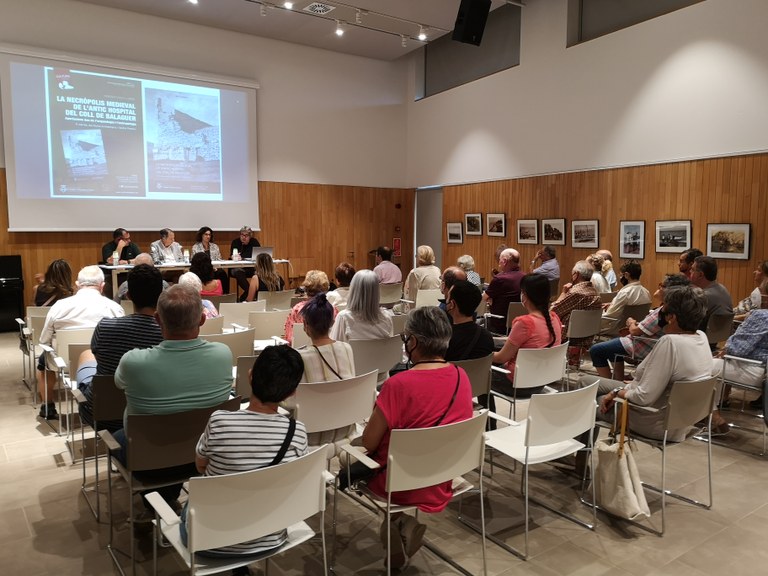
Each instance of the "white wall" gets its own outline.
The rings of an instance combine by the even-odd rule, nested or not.
[[[0,42],[9,43],[221,75],[253,79],[262,86],[257,93],[258,111],[258,176],[260,180],[367,186],[401,187],[405,185],[405,105],[408,65],[403,62],[390,63],[314,49],[307,47],[66,0],[0,0]]]
[[[710,0],[566,50],[566,1],[530,0],[523,9],[521,66],[414,103],[411,95],[407,108],[408,182],[411,187],[513,178],[528,175],[614,166],[643,164],[702,157],[768,150],[768,43],[766,39],[768,4],[765,0]]]

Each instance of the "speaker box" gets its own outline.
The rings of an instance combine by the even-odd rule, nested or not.
[[[479,46],[481,42],[483,34],[491,6],[491,0],[462,0],[458,12],[452,36],[452,39],[461,42]]]

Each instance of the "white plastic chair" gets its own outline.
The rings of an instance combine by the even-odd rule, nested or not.
[[[473,397],[490,394],[491,384],[491,373],[492,359],[493,355],[489,354],[488,356],[479,358],[459,361],[452,361],[453,364],[464,369],[471,383]]]
[[[225,327],[234,327],[237,329],[248,327],[248,316],[251,311],[265,311],[266,301],[257,301],[255,302],[229,303],[223,302],[219,307],[219,314],[225,318]]]
[[[396,314],[392,315],[393,335],[401,335],[404,331],[408,316],[407,314]]]
[[[308,347],[311,345],[311,340],[304,330],[304,323],[296,323],[293,327],[293,341],[291,345],[294,349],[300,349]]]
[[[401,299],[403,290],[403,283],[396,283],[394,284],[379,284],[379,305],[390,308]]]
[[[386,470],[386,484],[387,496],[385,500],[363,487],[363,494],[376,506],[377,510],[385,514],[387,525],[391,527],[391,514],[413,510],[415,506],[402,506],[392,503],[391,493],[434,486],[447,481],[453,481],[453,498],[473,489],[471,485],[461,476],[478,469],[481,519],[483,574],[487,574],[485,536],[485,524],[483,476],[485,441],[484,432],[488,415],[486,410],[467,420],[429,428],[411,429],[396,429],[391,431]],[[372,468],[380,468],[377,463],[365,455],[361,449],[352,445],[346,445],[341,448],[352,457]],[[457,564],[435,546],[425,541],[424,546],[464,574],[469,574],[467,570]],[[390,558],[392,533],[388,529],[387,540],[387,558]],[[387,574],[391,575],[391,562],[387,562]],[[336,527],[334,523],[334,544],[336,540]]]
[[[439,301],[443,296],[439,289],[420,289],[417,294],[415,302],[415,308],[419,308],[425,306],[439,306]]]
[[[593,338],[600,333],[602,325],[602,312],[599,308],[592,310],[573,310],[570,315],[567,333],[567,337],[569,341],[573,341],[574,339]],[[581,370],[582,354],[583,349],[580,345],[579,350],[578,362],[576,366],[577,371]],[[568,370],[569,366],[567,364],[566,381],[568,383]]]
[[[713,315],[709,317],[705,332],[710,345],[716,345],[727,340],[733,332],[733,322],[734,314],[725,314],[721,315]]]
[[[294,290],[284,290],[282,291],[260,291],[258,294],[258,301],[265,301],[265,311],[282,310],[290,310],[292,307],[291,302],[292,298],[296,295]]]
[[[568,341],[559,345],[548,348],[532,349],[519,348],[515,364],[515,371],[513,385],[515,393],[512,397],[492,389],[490,393],[511,403],[512,419],[516,420],[516,398],[518,389],[535,388],[562,381],[566,373],[567,353]]]
[[[232,366],[237,366],[237,359],[242,356],[249,356],[253,355],[254,347],[254,330],[253,328],[236,332],[217,334],[211,334],[201,335],[201,338],[210,342],[219,342],[228,346],[232,354]]]
[[[200,328],[199,334],[202,335],[219,334],[223,333],[224,323],[224,316],[218,316],[211,318],[206,318],[205,322]]]
[[[274,310],[276,311],[249,312],[248,326],[255,330],[255,339],[264,340],[277,336],[282,338],[285,334],[285,322],[291,310]]]
[[[742,391],[742,406],[746,401],[746,391],[753,391],[763,396],[768,385],[768,364],[764,361],[760,361],[726,354],[723,358],[723,368],[719,377],[720,384],[719,388],[721,397],[717,399],[720,404],[727,385]],[[768,427],[765,420],[765,409],[762,413],[758,412],[751,415],[760,420],[759,430],[734,423],[728,423],[732,428],[760,434],[762,435],[762,449],[759,455],[763,456],[766,452],[766,440],[768,436]],[[763,374],[759,382],[750,383],[726,377],[727,373],[736,370],[738,366],[762,370]],[[743,407],[739,414],[745,415]],[[731,444],[722,444],[731,447],[735,447]],[[720,443],[715,441],[716,445]]]
[[[253,355],[252,354],[237,357],[235,387],[235,394],[241,397],[245,402],[250,398],[252,391],[249,376],[249,372],[253,366],[258,355]]]
[[[402,341],[400,335],[390,337],[366,340],[353,339],[348,342],[352,348],[355,364],[355,375],[363,375],[375,369],[378,373],[378,383],[383,382],[388,376],[389,371],[402,360]]]
[[[326,502],[324,471],[326,462],[322,448],[289,462],[247,472],[218,476],[196,477],[189,480],[189,493],[187,522],[188,548],[181,543],[180,519],[156,491],[146,496],[156,513],[156,526],[188,567],[190,575],[214,574],[244,566],[256,561],[253,556],[211,558],[195,553],[256,539],[286,529],[289,537],[282,546],[259,555],[257,560],[265,560],[267,570],[270,557],[282,553],[307,541],[316,534],[304,520],[320,513],[319,522],[322,546],[323,574],[328,574],[324,521]],[[153,542],[153,570],[157,574],[156,550],[158,537],[154,537]]]
[[[590,524],[530,497],[528,475],[529,465],[549,462],[586,449],[592,458],[592,432],[595,422],[597,381],[591,385],[582,389],[554,394],[535,394],[531,397],[526,421],[520,423],[499,418],[510,425],[486,433],[486,443],[488,447],[499,451],[523,465],[522,492],[524,499],[525,537],[524,552],[520,551],[492,535],[487,537],[500,546],[524,560],[529,556],[529,500],[565,518],[593,530],[596,523],[596,507],[592,505],[592,523]],[[574,438],[589,431],[587,446]],[[471,525],[468,521],[460,517],[461,522]],[[594,502],[594,482],[591,494]]]
[[[126,316],[133,314],[135,312],[135,308],[134,304],[131,300],[125,299],[120,301],[120,304],[123,309]]]

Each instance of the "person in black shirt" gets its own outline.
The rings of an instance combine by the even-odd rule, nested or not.
[[[453,284],[446,297],[446,311],[452,321],[452,335],[445,358],[447,361],[474,359],[490,355],[494,350],[493,337],[489,331],[474,322],[473,315],[482,298],[479,288],[467,280],[458,280]]]
[[[230,259],[234,260],[234,253],[236,249],[239,259],[249,259],[253,258],[253,248],[261,246],[258,240],[252,236],[252,230],[250,226],[243,226],[240,230],[238,238],[236,238],[231,242]],[[249,289],[249,279],[254,275],[254,268],[237,268],[229,271],[230,276],[236,279],[236,281],[243,293],[242,299],[245,299]]]
[[[113,241],[102,246],[102,263],[113,265],[124,264],[133,264],[132,260],[136,258],[141,251],[137,244],[131,242],[130,234],[125,228],[116,228],[113,233]],[[112,262],[113,253],[117,251],[119,254],[119,262]]]

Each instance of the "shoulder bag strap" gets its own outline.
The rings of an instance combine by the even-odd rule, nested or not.
[[[343,380],[343,379],[339,374],[328,362],[324,357],[322,353],[319,351],[318,347],[313,345],[319,356],[323,362],[339,380]]]
[[[296,422],[293,418],[289,418],[289,428],[285,438],[277,454],[268,466],[273,466],[281,462],[285,455],[294,436],[296,426]]]
[[[433,426],[435,427],[439,426],[450,410],[455,400],[458,390],[460,382],[460,373],[459,368],[455,365],[457,377],[455,388],[452,396],[447,408],[437,421]]]

